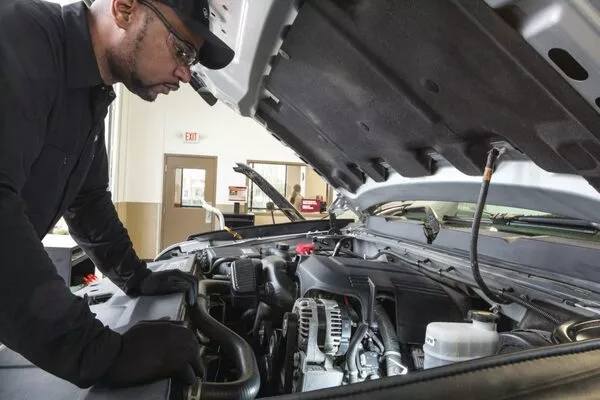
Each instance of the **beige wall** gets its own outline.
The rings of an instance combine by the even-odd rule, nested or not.
[[[306,181],[305,198],[310,199],[314,199],[317,195],[321,195],[325,200],[327,197],[327,183],[316,173],[310,168],[307,168]]]
[[[272,224],[272,218],[270,214],[266,214],[260,213],[262,214],[256,214],[255,219],[255,225],[265,225]],[[302,214],[307,220],[320,219],[324,218],[327,214],[309,213]],[[281,214],[275,214],[275,223],[286,223],[291,222],[285,215]]]
[[[143,259],[153,259],[156,255],[156,238],[159,233],[159,220],[161,207],[160,203],[120,202],[115,204],[119,216],[126,228],[139,257]]]
[[[246,178],[232,170],[236,163],[254,159],[269,161],[301,162],[294,152],[276,139],[263,127],[252,119],[242,117],[219,102],[213,107],[208,106],[188,85],[183,85],[179,91],[168,96],[161,96],[153,103],[145,102],[125,90],[119,96],[119,122],[116,127],[118,139],[114,146],[116,161],[115,189],[118,201],[153,202],[160,202],[162,198],[162,164],[164,154],[203,155],[218,157],[217,178],[217,204],[228,204],[228,185],[245,185]],[[193,131],[198,133],[201,139],[198,144],[187,144],[183,142],[183,136],[186,131]]]
[[[189,85],[183,85],[179,91],[168,96],[161,96],[153,103],[146,102],[131,94],[121,86],[117,87],[118,97],[114,111],[112,180],[114,199],[118,206],[120,215],[134,242],[137,251],[145,258],[153,258],[159,251],[164,154],[217,156],[218,160],[216,202],[225,211],[232,210],[233,203],[228,201],[228,185],[246,186],[246,177],[232,170],[236,162],[246,162],[251,159],[280,162],[301,162],[294,152],[272,136],[266,129],[255,121],[240,116],[219,102],[213,107],[208,106],[193,90]],[[196,144],[183,143],[183,134],[187,131],[197,132],[202,139]]]
[[[293,187],[297,184],[302,184],[301,177],[301,170],[307,168],[302,168],[302,166],[288,166],[287,171],[287,175],[286,179],[287,183],[287,195],[288,201],[293,191]]]

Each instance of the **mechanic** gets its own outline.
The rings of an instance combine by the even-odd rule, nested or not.
[[[179,271],[151,272],[135,252],[127,232],[119,220],[108,189],[108,166],[104,138],[104,120],[115,95],[111,85],[121,81],[131,92],[151,102],[160,93],[166,94],[191,80],[190,66],[198,62],[212,69],[222,68],[232,60],[234,52],[209,31],[209,8],[206,0],[98,0],[89,6],[80,2],[63,7],[38,0],[1,0],[0,5],[0,210],[0,341],[41,368],[80,387],[88,387],[96,383],[117,387],[142,384],[171,377],[191,385],[200,369],[199,345],[193,332],[180,325],[164,321],[139,323],[120,334],[106,327],[91,313],[86,300],[72,294],[44,250],[41,239],[63,215],[74,238],[100,270],[130,296],[187,292],[190,305],[195,302],[197,279]]]

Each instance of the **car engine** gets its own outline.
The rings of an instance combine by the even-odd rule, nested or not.
[[[210,316],[234,332],[250,347],[258,370],[256,374],[256,397],[305,392],[407,374],[431,367],[450,363],[449,358],[440,357],[448,347],[460,348],[461,344],[446,344],[446,337],[454,337],[460,329],[474,330],[465,334],[480,341],[475,345],[466,346],[463,354],[455,354],[452,362],[551,344],[551,331],[518,329],[505,317],[488,311],[490,306],[479,297],[434,280],[391,256],[381,253],[369,258],[354,253],[353,242],[346,237],[329,236],[247,245],[223,245],[204,249],[198,252],[197,259],[204,276],[204,287],[219,286],[219,291],[202,293]],[[240,379],[239,362],[232,362],[232,351],[226,349],[227,344],[204,338],[205,382],[233,382]],[[199,398],[202,388],[198,385],[189,389],[188,398]],[[204,331],[202,323],[197,323],[201,339]]]

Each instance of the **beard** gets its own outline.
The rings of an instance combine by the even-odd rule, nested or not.
[[[132,49],[128,51],[112,48],[107,50],[107,61],[110,72],[115,79],[124,84],[129,91],[146,101],[153,102],[156,98],[158,93],[155,89],[163,85],[163,83],[152,83],[144,81],[140,75],[138,61],[140,59],[139,55],[141,51],[142,43],[147,33],[148,19],[146,19],[142,27],[132,43]]]
[[[128,90],[141,98],[146,101],[153,102],[156,98],[158,93],[153,89],[155,89],[163,84],[148,84],[143,81],[139,76],[136,69],[130,71],[128,80],[123,82]]]

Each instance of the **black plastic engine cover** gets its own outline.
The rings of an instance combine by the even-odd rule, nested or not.
[[[415,271],[410,267],[399,264],[391,264],[348,258],[336,258],[314,255],[300,261],[296,274],[300,283],[300,296],[304,297],[308,291],[317,290],[357,298],[361,305],[361,316],[363,322],[374,323],[374,302],[379,293],[393,294],[396,304],[396,328],[398,340],[405,343],[423,343],[428,322],[462,321],[464,317],[457,306],[442,285]]]

